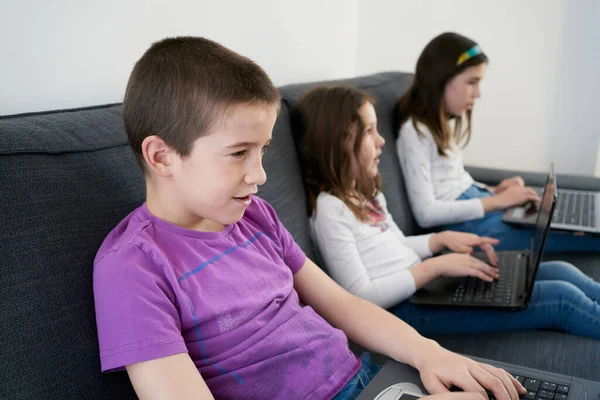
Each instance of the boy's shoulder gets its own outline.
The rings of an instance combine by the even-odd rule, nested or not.
[[[279,222],[277,214],[273,207],[265,200],[253,194],[252,200],[239,223],[246,223],[251,222],[260,225],[264,228],[269,227],[275,227]]]
[[[139,242],[149,238],[147,231],[151,224],[151,220],[144,214],[145,204],[135,209],[120,222],[108,235],[104,240],[96,254],[94,264],[97,264],[108,256],[134,249],[139,246]]]
[[[184,231],[184,229],[173,226],[152,216],[144,204],[134,210],[115,227],[104,240],[96,255],[94,264],[98,264],[107,257],[118,258],[122,255],[130,257],[132,253],[145,254],[151,257],[154,250],[158,250],[162,247],[171,244],[182,236],[177,234],[173,235],[167,233]],[[240,221],[233,224],[245,227],[244,232],[253,231],[260,231],[270,233],[276,233],[280,224],[276,212],[269,203],[254,195],[251,202]],[[229,231],[234,230],[235,226],[229,226],[225,228]],[[213,245],[215,239],[211,235],[211,242]]]

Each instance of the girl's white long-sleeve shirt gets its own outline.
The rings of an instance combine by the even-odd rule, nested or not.
[[[484,210],[483,205],[479,199],[455,200],[473,184],[483,187],[486,186],[475,181],[464,168],[462,150],[452,141],[445,157],[438,155],[437,146],[430,131],[422,124],[418,125],[423,135],[419,134],[413,125],[413,120],[409,119],[400,129],[399,136],[396,142],[397,153],[399,158],[406,188],[414,217],[420,226],[426,228],[478,219],[484,217]]]
[[[317,198],[317,208],[310,221],[312,237],[326,265],[326,269],[330,276],[349,292],[385,308],[393,306],[409,298],[416,290],[414,279],[409,269],[426,257],[432,256],[429,245],[431,234],[406,237],[394,222],[387,209],[385,196],[381,193],[376,196],[385,216],[384,220],[374,224],[360,221],[340,199],[323,191]]]

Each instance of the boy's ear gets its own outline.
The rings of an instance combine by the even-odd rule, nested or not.
[[[171,167],[172,167],[173,158],[176,154],[164,141],[161,137],[154,135],[145,138],[141,146],[142,153],[147,164],[147,168],[162,177],[167,177],[172,175]]]

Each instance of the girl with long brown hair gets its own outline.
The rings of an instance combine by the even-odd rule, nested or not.
[[[377,130],[377,118],[372,99],[365,93],[352,87],[317,87],[301,97],[294,111],[294,127],[302,140],[303,168],[308,192],[312,237],[329,275],[348,291],[387,309],[425,334],[556,328],[579,335],[600,338],[600,285],[566,262],[544,262],[540,266],[530,305],[526,310],[517,312],[426,308],[412,305],[407,300],[416,290],[441,276],[473,276],[488,282],[498,278],[497,260],[492,246],[498,244],[496,239],[451,231],[408,237],[398,228],[387,209],[381,186],[378,164],[385,141]],[[486,252],[491,266],[469,255],[474,247],[480,247]],[[433,256],[443,250],[449,250],[455,253]],[[555,306],[562,303],[573,305],[573,309]]]

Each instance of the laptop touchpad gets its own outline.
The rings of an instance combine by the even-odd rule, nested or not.
[[[448,292],[448,289],[457,286],[457,278],[440,277],[435,279],[422,287],[422,290],[433,293],[444,293]]]

